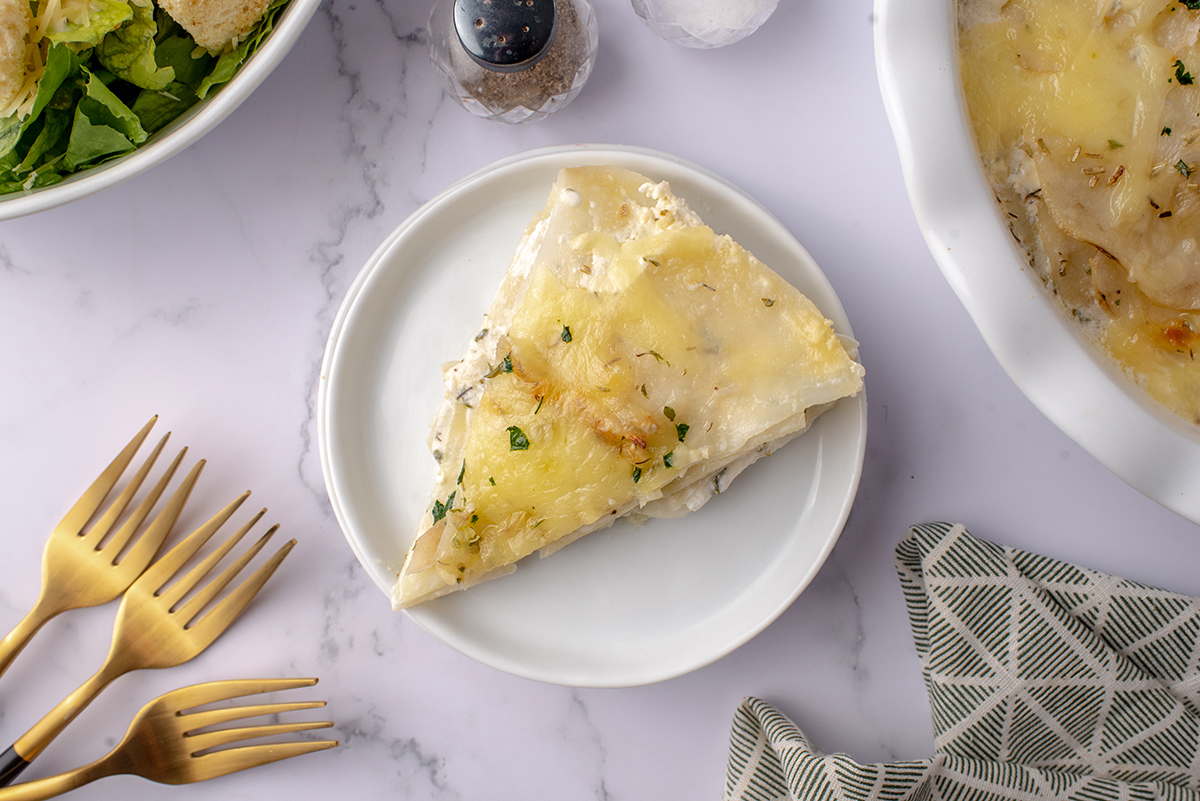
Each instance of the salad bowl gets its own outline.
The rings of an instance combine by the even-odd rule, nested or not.
[[[81,167],[58,183],[0,194],[0,221],[12,219],[59,206],[113,186],[165,161],[193,144],[235,110],[266,78],[290,51],[319,5],[319,0],[289,0],[273,19],[273,26],[265,34],[258,45],[227,82],[213,86],[202,99],[150,135],[134,149],[96,165]]]

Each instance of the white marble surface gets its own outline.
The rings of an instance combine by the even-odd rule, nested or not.
[[[26,773],[40,777],[91,760],[115,742],[139,705],[166,690],[211,678],[313,674],[323,681],[305,696],[326,698],[340,749],[203,784],[169,790],[123,776],[75,792],[77,798],[328,798],[347,791],[368,798],[716,799],[721,795],[730,718],[743,695],[764,696],[794,718],[821,748],[868,761],[927,756],[932,747],[929,711],[892,561],[893,546],[911,523],[940,519],[965,522],[975,534],[1193,594],[1200,593],[1200,530],[1129,489],[1044,419],[1000,369],[932,261],[914,222],[876,85],[870,0],[785,0],[760,32],[716,52],[685,50],[655,38],[623,0],[596,0],[602,42],[595,72],[577,101],[552,118],[524,128],[477,121],[442,97],[425,58],[426,0],[326,0],[291,55],[249,100],[200,143],[151,172],[72,205],[0,225],[0,480],[4,525],[0,540],[0,627],[14,625],[36,596],[44,536],[106,461],[152,413],[209,464],[184,519],[194,524],[245,487],[299,545],[246,617],[202,656],[182,667],[120,678]],[[391,610],[354,559],[332,515],[321,477],[314,419],[318,370],[329,326],[346,289],[377,244],[413,210],[453,181],[493,160],[539,146],[577,142],[623,143],[669,151],[727,176],[772,210],[813,254],[839,293],[862,344],[870,404],[867,458],[858,501],[832,557],[797,602],[755,640],[709,667],[658,685],[625,690],[578,690],[517,679],[464,659]],[[0,681],[0,738],[13,740],[100,664],[116,605],[66,615],[50,624]]]

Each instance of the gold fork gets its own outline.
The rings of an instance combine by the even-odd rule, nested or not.
[[[183,600],[260,519],[266,510],[258,511],[249,522],[171,586],[167,586],[184,565],[232,515],[251,493],[245,492],[150,566],[127,590],[118,610],[110,652],[101,668],[0,755],[0,787],[9,784],[111,681],[132,670],[170,667],[184,663],[202,652],[238,617],[296,544],[294,539],[282,546],[273,556],[203,616],[199,615],[265,545],[279,526],[273,526],[237,560],[187,600]]]
[[[139,489],[169,438],[169,433],[161,439],[122,492],[88,530],[84,530],[129,464],[156,421],[154,416],[93,483],[52,532],[43,554],[41,591],[32,609],[0,643],[0,676],[47,620],[67,610],[101,605],[119,597],[145,569],[159,551],[187,500],[204,464],[198,463],[154,520],[121,557],[168,485],[188,449],[183,448],[154,487],[125,523],[108,541],[104,541]]]
[[[147,704],[136,716],[122,742],[103,758],[70,772],[0,789],[0,801],[33,801],[50,798],[104,777],[121,774],[136,775],[159,783],[177,785],[210,779],[294,756],[337,747],[337,740],[304,740],[242,746],[220,750],[210,750],[244,740],[331,727],[330,721],[265,724],[200,732],[199,730],[247,718],[324,707],[325,701],[273,703],[192,712],[196,707],[243,696],[316,685],[317,678],[222,681],[197,685],[172,691]]]

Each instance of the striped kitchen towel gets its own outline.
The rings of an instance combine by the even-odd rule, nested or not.
[[[936,755],[926,760],[861,765],[844,755],[821,755],[791,721],[760,699],[745,698],[734,718],[725,799],[852,801],[1059,799],[1102,801],[1132,799],[1200,799],[1200,600],[974,538],[962,526],[940,523],[914,527],[896,549],[896,561],[932,708]]]

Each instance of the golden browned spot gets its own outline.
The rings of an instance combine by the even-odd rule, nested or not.
[[[1186,320],[1176,319],[1161,328],[1160,334],[1166,345],[1171,347],[1182,348],[1192,346],[1200,336],[1190,326]]]

